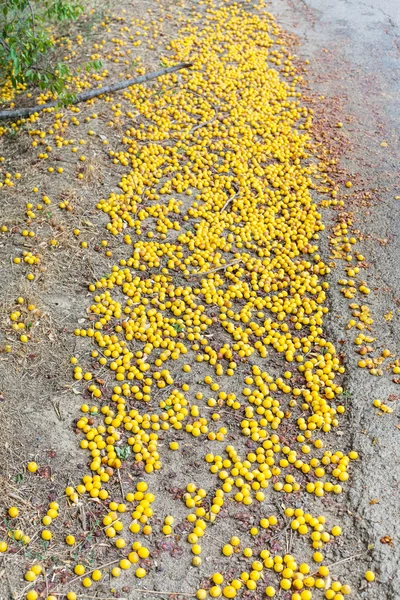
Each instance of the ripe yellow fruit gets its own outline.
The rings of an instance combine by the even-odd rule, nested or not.
[[[236,589],[232,586],[231,585],[223,588],[222,593],[225,598],[235,598],[236,596]]]
[[[21,530],[17,529],[9,531],[8,535],[17,541],[21,541],[23,538],[23,533]]]
[[[227,545],[223,546],[222,551],[223,554],[228,557],[232,555],[233,553],[233,547],[229,544],[225,544]]]
[[[375,573],[371,571],[366,571],[365,575],[365,579],[369,582],[371,582],[375,580]]]
[[[146,575],[146,570],[143,568],[137,568],[135,572],[136,577],[141,578],[145,577]]]
[[[19,511],[17,507],[13,506],[8,509],[8,515],[12,518],[14,518],[18,517],[19,513]]]
[[[99,570],[97,569],[92,572],[91,576],[94,581],[99,581],[102,577],[102,572]]]
[[[146,492],[148,488],[148,484],[146,482],[142,481],[142,482],[137,483],[136,488],[139,492]]]
[[[81,564],[77,564],[74,568],[74,573],[79,576],[84,574],[85,572],[85,567]]]
[[[290,589],[292,584],[291,585],[291,580],[283,578],[280,582],[280,587],[284,590],[288,590]]]
[[[315,552],[313,555],[313,560],[318,563],[318,562],[322,562],[324,559],[324,557],[322,553],[320,552]]]
[[[36,462],[29,462],[27,465],[27,470],[32,473],[36,473],[38,469],[38,466]]]
[[[137,549],[137,553],[140,558],[144,559],[149,557],[150,553],[147,547],[141,546],[141,547]]]

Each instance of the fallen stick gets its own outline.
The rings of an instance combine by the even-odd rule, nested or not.
[[[365,555],[368,554],[369,550],[367,550],[356,554],[354,554],[345,558],[329,564],[327,565],[323,565],[330,569],[331,568],[340,564],[342,564],[354,559]],[[311,575],[314,576],[318,574],[318,570],[316,572]]]
[[[130,86],[146,82],[150,80],[155,79],[163,75],[177,71],[192,66],[192,63],[179,63],[179,64],[142,75],[136,78],[131,79],[87,91],[77,95],[69,103],[69,105],[74,105],[101,95],[118,91],[126,88]],[[53,101],[46,104],[12,110],[6,110],[0,111],[0,120],[15,119],[26,117],[32,114],[48,108],[52,108],[58,106],[58,101]]]
[[[164,591],[160,591],[152,590],[144,588],[131,588],[131,591],[140,592],[147,594],[149,593],[157,595],[173,595],[189,597],[193,598],[195,597],[195,593],[174,592]]]
[[[114,596],[110,597],[103,597],[96,595],[78,594],[80,595],[76,597],[79,598],[89,598],[99,600],[130,600],[126,597],[118,597]],[[61,593],[55,592],[52,591],[50,595],[51,596],[65,596],[65,593]]]
[[[191,129],[189,133],[191,134],[195,132],[195,131],[212,123],[217,119],[218,115],[218,107],[213,103],[208,100],[202,95],[198,93],[191,90],[191,93],[196,96],[211,104],[215,114],[214,115],[211,119],[205,122],[202,122],[198,124]]]
[[[236,198],[240,195],[240,193],[239,189],[235,189],[235,191],[236,193],[229,198],[225,203],[221,210],[221,212],[225,211],[229,204]]]
[[[195,126],[190,130],[190,133],[194,133],[197,130],[203,127],[205,127],[211,124],[217,119],[218,115],[218,108],[213,104],[212,106],[215,112],[214,116],[209,120],[205,122],[202,122]]]
[[[189,597],[194,598],[196,593],[173,592],[152,590],[144,588],[131,588],[130,592],[141,592],[144,594],[150,593],[156,595],[172,595]],[[129,600],[125,597],[105,597],[89,595],[83,593],[78,595],[78,599],[81,598],[88,598],[100,600]],[[52,593],[49,595],[60,596],[65,596],[65,593],[50,592]]]
[[[197,277],[201,276],[203,277],[208,275],[209,274],[216,272],[220,270],[224,270],[229,267],[239,263],[243,261],[243,259],[239,258],[241,259],[236,259],[236,260],[226,264],[210,270],[206,272],[199,272],[191,273],[186,277]]]
[[[368,554],[369,550],[368,550],[360,553],[349,556],[343,559],[337,561],[333,563],[326,565],[329,568],[331,568],[340,564],[342,564],[349,561],[354,559],[365,555]]]
[[[221,210],[221,212],[225,211],[228,206],[233,200],[239,196],[239,193],[237,193],[230,197],[224,205]]]
[[[107,567],[120,562],[121,558],[119,558],[114,560],[95,568],[90,571],[83,573],[83,574],[76,577],[69,581],[68,584],[69,585],[73,583],[78,580],[79,580],[91,574],[96,570],[101,570]]]

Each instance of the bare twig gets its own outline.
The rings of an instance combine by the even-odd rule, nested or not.
[[[90,571],[86,572],[83,574],[74,578],[68,582],[68,586],[74,582],[79,580],[83,577],[85,577],[89,575],[98,569],[101,570],[107,567],[117,563],[120,562],[121,558],[119,558],[105,564],[95,568]]]
[[[125,496],[122,482],[120,474],[120,469],[117,469],[117,474],[120,486],[122,496],[122,500],[124,500]]]
[[[288,528],[288,536],[287,533],[285,534],[286,538],[287,552],[287,554],[290,554],[292,548],[293,534],[293,530],[290,528]]]
[[[80,519],[84,533],[85,532],[87,531],[87,526],[85,509],[83,504],[81,504],[79,508],[79,513]]]
[[[192,66],[192,63],[179,63],[179,64],[152,72],[146,74],[138,77],[99,88],[92,89],[77,95],[68,104],[73,105],[108,93],[112,93],[126,88],[130,86],[146,82],[157,78],[166,74]],[[0,120],[15,119],[25,117],[48,108],[58,107],[59,101],[53,101],[48,103],[41,105],[13,110],[0,111]],[[2,42],[0,37],[0,44]]]
[[[162,591],[152,590],[144,588],[131,588],[130,591],[133,592],[140,592],[144,594],[163,595],[172,595],[189,597],[194,598],[196,593],[189,593],[174,591]],[[95,598],[98,600],[129,600],[124,597],[104,597],[88,595],[84,594],[79,594],[78,598]],[[63,596],[66,594],[51,591],[51,595],[58,596]]]
[[[204,277],[208,275],[209,274],[222,270],[224,270],[229,267],[239,263],[244,259],[239,258],[241,259],[236,259],[236,260],[221,266],[214,269],[212,269],[206,272],[200,272],[191,273],[187,276],[189,277]]]
[[[215,541],[223,545],[225,545],[226,542],[223,540],[217,537],[211,532],[205,532],[205,534],[208,538],[209,537]]]
[[[131,588],[131,591],[136,592],[140,592],[145,594],[164,595],[173,595],[189,597],[193,598],[195,597],[195,593],[188,593],[173,591],[159,591],[142,588]]]
[[[222,208],[221,211],[221,212],[225,211],[228,205],[236,198],[240,195],[240,193],[238,189],[237,189],[235,194],[229,198]]]
[[[215,112],[214,116],[209,120],[205,122],[200,123],[192,128],[189,133],[193,133],[197,130],[201,128],[211,124],[217,119],[218,115],[218,108],[213,104],[212,106]]]
[[[60,412],[59,405],[59,401],[57,406],[55,399],[54,401],[52,398],[51,403],[53,407],[57,417],[60,420],[58,421],[62,421],[63,419]]]
[[[355,558],[357,558],[367,554],[368,552],[368,550],[360,553],[356,554],[350,556],[335,562],[327,565],[328,568],[330,568],[339,564],[341,564],[349,561]]]
[[[326,565],[329,569],[340,564],[342,564],[354,559],[365,555],[368,554],[369,550],[367,550],[360,553],[354,554],[345,558],[330,564]],[[319,572],[317,572],[313,574],[313,576],[317,574]]]
[[[236,198],[240,195],[239,192],[238,192],[228,199],[226,203],[224,205],[221,210],[221,212],[225,211],[229,204]]]
[[[128,600],[128,598],[126,597],[114,597],[116,596],[110,597],[102,597],[97,595],[93,595],[79,594],[78,598],[86,598],[100,600]],[[51,596],[65,596],[65,593],[60,593],[51,591]]]
[[[30,11],[31,15],[32,23],[32,29],[34,36],[35,34],[35,17],[32,6],[30,0],[28,0],[28,7]]]
[[[22,498],[16,494],[12,492],[9,492],[8,495],[9,496],[14,499],[19,501],[27,506],[32,506],[31,503],[26,501]]]
[[[210,103],[215,113],[213,117],[208,121],[200,123],[192,128],[189,133],[191,134],[192,133],[196,131],[196,130],[206,126],[212,123],[217,119],[218,115],[218,108],[215,104],[211,102],[202,95],[192,90],[191,93],[196,96],[204,100],[205,101]]]
[[[20,558],[20,555],[21,553],[26,551],[27,549],[28,548],[24,545],[25,546],[21,546],[16,552],[11,555],[10,556],[8,559],[9,562],[15,559]],[[37,532],[35,533],[34,533],[31,539],[31,542],[35,540],[38,536],[38,532]]]
[[[0,43],[6,51],[7,52],[9,52],[10,49],[9,46],[5,40],[1,37],[0,38]]]

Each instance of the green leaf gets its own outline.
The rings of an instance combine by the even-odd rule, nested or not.
[[[21,0],[0,0],[0,30],[2,39],[4,43],[0,45],[0,70],[3,82],[9,79],[15,89],[20,84],[30,84],[39,85],[40,90],[46,90],[58,94],[65,90],[67,78],[71,75],[68,66],[64,63],[59,63],[53,70],[42,69],[43,59],[47,51],[53,47],[54,43],[50,26],[53,21],[75,20],[83,11],[83,5],[77,0],[39,0],[35,1]]]
[[[131,449],[130,446],[126,446],[122,447],[115,446],[115,451],[117,455],[117,457],[121,460],[125,460],[129,457],[131,453]]]

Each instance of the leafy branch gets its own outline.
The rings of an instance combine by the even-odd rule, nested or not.
[[[59,62],[50,68],[43,65],[44,59],[55,44],[54,39],[49,32],[49,26],[69,20],[76,20],[83,11],[83,7],[78,0],[39,0],[33,4],[30,0],[0,0],[0,82],[10,81],[15,89],[24,85],[33,85],[38,86],[40,90],[46,90],[59,96],[65,91],[66,83],[70,74],[68,66],[64,62]]]

